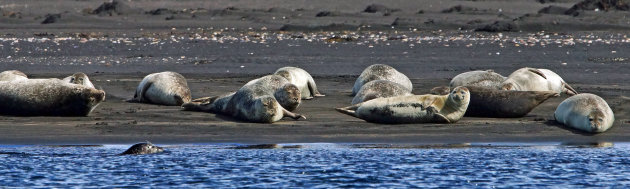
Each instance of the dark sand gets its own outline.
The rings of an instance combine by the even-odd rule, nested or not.
[[[289,143],[316,142],[359,143],[455,143],[480,142],[630,142],[630,84],[626,83],[630,75],[630,40],[625,11],[586,11],[578,15],[536,14],[538,10],[551,5],[568,8],[579,1],[562,1],[544,4],[533,1],[414,1],[373,2],[387,6],[374,13],[361,12],[373,1],[318,1],[316,5],[309,1],[187,1],[176,3],[164,1],[125,1],[128,7],[120,15],[114,11],[113,16],[88,14],[86,8],[96,9],[103,1],[5,1],[0,4],[0,10],[4,15],[0,20],[0,70],[17,69],[26,73],[32,78],[63,77],[79,71],[89,75],[94,84],[107,92],[107,99],[89,117],[22,117],[0,116],[0,144],[82,144],[131,143],[149,140],[154,143]],[[578,91],[597,94],[607,100],[615,113],[615,126],[605,133],[590,135],[564,128],[553,121],[553,110],[566,96],[549,99],[523,118],[505,119],[466,117],[454,124],[415,124],[393,125],[373,124],[336,112],[334,108],[348,106],[353,98],[349,96],[355,79],[365,67],[378,63],[391,65],[412,79],[415,94],[425,94],[434,86],[447,85],[450,79],[459,73],[480,69],[491,69],[506,76],[520,67],[548,68],[555,71]],[[126,103],[125,99],[131,98],[138,83],[146,74],[167,70],[179,72],[187,78],[194,97],[212,96],[234,91],[250,80],[271,73],[282,66],[297,66],[309,71],[326,97],[303,101],[296,112],[306,115],[307,121],[286,119],[273,124],[248,123],[209,113],[181,111],[179,107]],[[520,32],[486,33],[473,30],[496,21],[516,23]],[[49,14],[62,14],[58,20],[48,24],[41,24]],[[167,6],[172,12],[144,13]],[[443,12],[457,5],[466,7]],[[514,20],[529,13],[528,19]],[[330,12],[316,17],[322,11]]]

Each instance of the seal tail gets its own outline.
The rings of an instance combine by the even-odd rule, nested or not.
[[[565,92],[566,94],[571,96],[579,94],[576,90],[571,87],[571,86],[564,82],[562,82],[563,87],[568,90]]]
[[[350,106],[342,108],[336,108],[337,111],[341,113],[355,117],[359,118],[356,115],[356,110],[357,110],[359,106],[355,105],[351,106]]]

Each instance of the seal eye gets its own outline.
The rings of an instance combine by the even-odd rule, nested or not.
[[[589,121],[593,121],[595,119],[589,118]]]

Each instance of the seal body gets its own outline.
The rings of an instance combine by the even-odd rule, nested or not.
[[[413,89],[412,84],[408,77],[402,73],[401,73],[392,67],[388,65],[380,64],[375,64],[366,68],[357,79],[355,82],[352,93],[352,96],[356,95],[364,84],[374,80],[385,80],[397,83],[405,87],[410,91]]]
[[[87,75],[81,72],[77,72],[72,75],[67,77],[63,79],[63,81],[75,84],[83,85],[87,87],[94,88],[95,88],[91,81],[89,79]]]
[[[156,146],[149,142],[145,143],[141,143],[135,144],[129,148],[129,149],[122,153],[120,154],[123,155],[135,155],[148,154],[159,153],[164,151],[165,150],[161,147]]]
[[[301,99],[311,99],[315,97],[322,96],[326,96],[319,92],[316,85],[314,80],[310,74],[304,70],[300,68],[292,67],[284,67],[277,70],[274,74],[279,75],[287,79],[291,83],[298,87],[301,93]]]
[[[193,100],[192,102],[183,104],[182,106],[184,110],[195,111],[201,111],[227,115],[239,119],[252,122],[269,123],[278,121],[284,117],[290,117],[295,119],[304,118],[304,116],[290,112],[288,109],[294,110],[298,107],[301,101],[301,93],[299,89],[285,78],[278,75],[270,75],[250,81],[237,91],[229,94],[213,97],[206,97]]]
[[[555,91],[513,91],[499,90],[495,88],[471,86],[466,86],[470,92],[470,102],[467,110],[465,116],[478,117],[487,117],[508,118],[523,117],[540,104],[552,97],[559,96]]]
[[[101,102],[105,99],[105,91],[90,88],[85,86],[68,83],[58,79],[29,79],[25,80],[17,80],[0,82],[0,114],[10,115],[29,116],[86,116]]]
[[[407,96],[412,95],[411,91],[405,87],[397,83],[385,80],[375,80],[367,83],[361,87],[361,88],[352,100],[352,105],[356,104],[377,98],[383,98],[399,96]]]
[[[28,79],[27,75],[20,71],[16,70],[9,70],[1,72],[0,73],[0,81],[7,81],[20,80],[24,80]]]
[[[488,87],[493,88],[500,89],[501,85],[506,78],[506,77],[494,72],[493,70],[478,70],[476,71],[472,71],[466,72],[459,74],[452,79],[449,85],[451,89],[458,86],[471,86]]]
[[[552,71],[545,69],[528,68],[526,67],[517,70],[508,76],[508,78],[503,82],[501,86],[503,90],[530,91],[553,91],[557,93],[565,93],[569,95],[574,95],[578,93],[569,85],[558,75]]]
[[[447,95],[422,95],[402,96],[386,98],[378,98],[351,106],[337,109],[339,112],[360,118],[369,122],[394,124],[403,123],[453,123],[458,121],[465,113],[469,103],[470,97],[469,90],[461,86],[455,88],[452,92]]]
[[[191,100],[191,93],[185,78],[178,73],[174,72],[166,71],[167,72],[152,73],[143,78],[136,90],[133,99],[129,100],[131,102],[140,102],[164,105],[179,106]]]
[[[595,94],[583,93],[565,99],[557,108],[554,113],[556,121],[569,127],[587,132],[596,133],[604,132],[613,126],[614,118],[614,114],[613,112],[605,100]]]

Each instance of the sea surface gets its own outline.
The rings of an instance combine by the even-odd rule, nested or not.
[[[424,145],[342,144],[285,144],[265,146],[252,146],[229,144],[159,145],[167,149],[164,153],[145,155],[118,155],[132,145],[60,146],[0,146],[0,188],[13,187],[43,187],[74,188],[97,187],[151,188],[189,188],[193,187],[218,188],[246,187],[251,188],[336,188],[340,187],[361,188],[454,187],[477,188],[565,188],[606,187],[625,188],[630,186],[630,143],[604,143],[595,145],[548,144],[492,144]],[[270,147],[274,149],[259,149]]]

